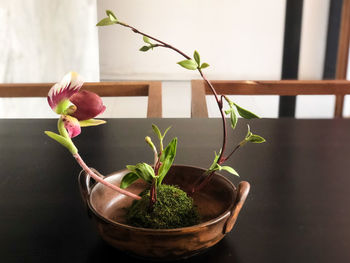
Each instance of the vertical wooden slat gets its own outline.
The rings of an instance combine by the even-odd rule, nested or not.
[[[337,58],[336,73],[336,79],[346,79],[348,63],[349,48],[350,42],[350,0],[343,0],[342,12],[341,17],[341,21],[339,39]],[[341,118],[343,114],[344,95],[337,95],[336,98],[335,111],[334,116]]]
[[[150,118],[162,118],[162,86],[160,82],[152,82],[149,84],[148,91],[148,100],[147,117]]]
[[[208,112],[206,100],[205,84],[204,81],[200,80],[192,80],[191,83],[191,117],[194,118],[204,118],[208,117]]]

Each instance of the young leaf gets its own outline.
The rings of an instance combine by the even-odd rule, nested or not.
[[[116,22],[119,20],[117,18],[112,11],[108,10],[106,10],[106,14],[112,22]]]
[[[252,134],[250,130],[250,127],[248,123],[247,125],[247,129],[248,127],[247,133],[245,139],[248,139]]]
[[[126,167],[129,171],[134,172],[136,168],[136,166],[134,165],[126,165]]]
[[[158,185],[161,185],[161,183],[163,179],[169,170],[171,166],[172,165],[176,155],[177,143],[177,138],[174,138],[163,151],[160,157],[160,162],[161,160],[162,164],[159,169],[158,174]]]
[[[98,26],[107,26],[112,25],[116,23],[116,21],[111,21],[109,17],[105,18],[104,18],[95,25]]]
[[[71,140],[53,132],[49,131],[45,131],[45,134],[51,138],[55,140],[65,147],[73,154],[79,153],[77,149]]]
[[[120,186],[120,188],[124,189],[131,185],[132,183],[138,179],[139,179],[138,175],[135,173],[131,172],[127,174],[122,178],[122,180]]]
[[[177,63],[178,64],[183,67],[190,70],[196,70],[198,68],[198,64],[193,60],[184,60]]]
[[[262,137],[258,135],[252,134],[253,135],[249,136],[248,141],[252,143],[264,143],[266,140]]]
[[[145,163],[139,163],[135,165],[126,165],[127,169],[134,173],[140,178],[149,183],[152,183],[153,179],[155,176],[153,168],[149,165]]]
[[[163,136],[162,136],[160,131],[158,127],[154,124],[152,124],[152,128],[154,132],[157,136],[159,140],[162,140],[163,138]]]
[[[144,52],[145,52],[149,50],[150,49],[152,48],[149,46],[143,46],[138,50]]]
[[[214,170],[217,166],[218,165],[217,162],[221,153],[221,149],[219,153],[220,154],[216,154],[216,152],[214,152],[215,155],[214,160],[209,169],[208,168],[208,172],[210,172]]]
[[[165,131],[163,135],[162,136],[163,140],[165,136],[170,129],[171,127],[170,125]]]
[[[230,116],[232,130],[233,128],[234,130],[238,121],[238,119],[235,111],[232,107],[231,109]]]
[[[201,63],[203,64],[199,67],[202,69],[209,67],[210,65],[206,63]]]
[[[148,37],[144,36],[143,37],[143,41],[148,44],[151,44],[150,39]]]
[[[239,175],[232,167],[228,166],[221,166],[221,169],[219,170],[224,170],[234,175],[239,176]]]
[[[200,55],[199,54],[195,49],[194,54],[193,56],[197,64],[200,65]]]
[[[260,117],[249,111],[241,107],[236,104],[234,104],[240,116],[246,119],[260,118]]]

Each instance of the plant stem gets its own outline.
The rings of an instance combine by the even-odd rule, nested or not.
[[[169,48],[175,51],[183,56],[187,59],[191,59],[191,58],[181,51],[174,47],[158,39],[151,36],[140,31],[134,27],[129,25],[122,22],[119,22],[117,23],[125,27],[129,28],[135,33],[140,34],[160,43],[164,46],[163,47]]]
[[[87,166],[78,153],[77,153],[73,155],[73,156],[84,171],[91,177],[96,181],[101,183],[110,188],[120,193],[130,197],[134,199],[139,200],[141,199],[141,197],[130,192],[120,188],[104,180],[104,179],[97,175]]]
[[[206,77],[199,67],[197,69],[205,82],[206,82],[214,96],[218,106],[221,116],[222,120],[223,132],[223,140],[220,155],[218,159],[218,164],[222,164],[227,158],[223,157],[226,149],[227,135],[227,127],[225,115],[223,109],[223,103],[222,96],[220,100],[215,89],[210,81]],[[191,60],[191,57],[187,55],[183,52],[169,44],[156,38],[144,33],[140,31],[134,27],[129,25],[122,22],[118,22],[118,24],[131,29],[135,33],[145,36],[161,44],[157,46],[171,49],[184,57],[189,60]],[[197,182],[202,181],[198,188],[201,188],[210,181],[211,178],[214,173],[210,173],[209,175],[195,183],[195,185],[192,189],[192,192],[196,191],[197,187]],[[233,155],[231,153],[229,156]]]
[[[157,199],[157,193],[156,189],[157,181],[156,179],[153,179],[153,181],[150,191],[150,201],[149,206],[148,208],[150,213],[152,211],[155,203],[156,203]]]

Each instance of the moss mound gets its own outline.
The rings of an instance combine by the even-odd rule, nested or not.
[[[126,215],[127,223],[133,226],[140,227],[158,229],[167,229],[184,227],[194,225],[199,223],[199,215],[196,208],[193,204],[193,198],[188,197],[186,193],[177,187],[168,185],[161,185],[157,190],[157,201],[154,205],[152,211],[149,211],[149,207],[150,191],[148,190],[141,195],[142,199],[140,200],[134,201],[130,208],[129,207]]]

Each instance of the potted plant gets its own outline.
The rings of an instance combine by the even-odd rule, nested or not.
[[[76,136],[80,134],[82,127],[100,125],[106,122],[94,118],[105,110],[101,98],[96,94],[86,91],[79,91],[83,84],[81,77],[73,72],[67,74],[60,83],[55,84],[48,93],[48,102],[50,106],[60,117],[58,121],[58,133],[47,131],[45,133],[68,149],[83,170],[79,176],[79,184],[83,199],[86,203],[90,215],[94,220],[103,239],[112,245],[131,254],[148,258],[167,259],[184,258],[198,253],[220,241],[232,228],[249,191],[249,183],[241,182],[237,188],[227,179],[216,172],[224,170],[236,176],[239,174],[231,167],[224,164],[238,149],[247,143],[263,143],[265,139],[251,132],[249,126],[246,136],[231,151],[227,147],[227,125],[225,115],[229,116],[231,126],[234,130],[238,121],[238,115],[246,119],[258,118],[258,116],[236,104],[224,95],[219,97],[214,88],[202,71],[210,65],[201,61],[199,53],[195,51],[192,58],[171,45],[142,32],[135,28],[118,20],[112,11],[106,10],[107,17],[101,20],[96,26],[119,25],[129,28],[135,33],[142,35],[145,45],[139,49],[144,52],[158,48],[166,48],[176,52],[186,59],[177,63],[186,69],[198,71],[211,90],[216,100],[222,118],[223,136],[222,148],[215,155],[213,162],[208,169],[173,164],[176,155],[177,138],[174,138],[164,147],[164,139],[170,127],[163,132],[153,123],[152,128],[159,142],[158,149],[150,137],[146,136],[145,140],[152,150],[154,158],[153,164],[141,163],[129,165],[124,169],[106,177],[85,164],[72,140]],[[226,101],[230,109],[224,111],[223,107]],[[90,184],[92,178],[96,183]]]

